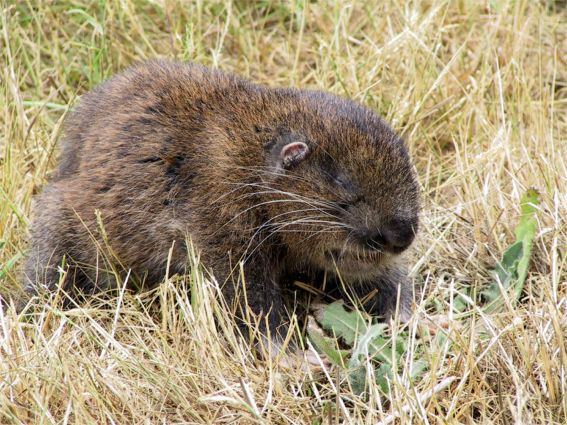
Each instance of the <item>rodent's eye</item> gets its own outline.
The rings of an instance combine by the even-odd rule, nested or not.
[[[363,196],[359,194],[356,188],[348,178],[343,174],[337,174],[335,175],[330,175],[331,179],[330,180],[332,184],[336,187],[342,189],[337,193],[340,193],[340,201],[338,201],[338,205],[340,209],[347,210],[352,206],[363,200]]]
[[[350,193],[354,193],[355,189],[352,183],[342,174],[338,174],[332,177],[333,184],[337,186]]]
[[[336,185],[343,187],[345,187],[347,183],[345,178],[343,176],[339,175],[336,175],[333,180]]]

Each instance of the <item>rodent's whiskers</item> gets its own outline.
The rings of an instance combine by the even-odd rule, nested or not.
[[[260,183],[251,182],[247,183],[231,183],[242,187],[254,187],[260,189],[264,189],[263,191],[249,192],[249,194],[275,194],[284,195],[288,196],[293,199],[303,200],[310,203],[324,207],[336,209],[337,207],[336,203],[333,202],[310,198],[303,196],[293,192],[289,192],[281,189],[275,188],[266,184]]]
[[[246,248],[242,256],[242,261],[246,262],[266,241],[278,233],[290,232],[311,234],[303,240],[306,240],[320,233],[332,233],[344,230],[345,226],[343,223],[324,220],[318,220],[319,216],[308,216],[300,219],[284,222],[280,222],[270,223],[270,220],[257,227],[256,232],[252,235]],[[326,225],[315,230],[303,229],[294,229],[284,230],[285,227],[295,225],[316,226],[322,224]],[[258,235],[262,234],[262,230],[270,229],[261,241],[260,240],[251,252],[248,252],[253,245],[255,240]]]
[[[260,202],[253,205],[240,212],[233,217],[221,226],[218,228],[217,232],[229,224],[233,222],[241,216],[254,209],[266,205],[280,203],[306,203],[300,200],[280,199],[275,199],[277,200],[272,200],[268,201]],[[318,209],[314,209],[319,212],[327,215],[333,217],[332,214],[328,213],[317,208]]]
[[[249,167],[241,166],[234,166],[234,165],[230,167],[233,169],[234,168],[254,172],[256,176],[266,175],[285,178],[287,179],[306,182],[310,182],[308,180],[296,174],[285,173],[280,171],[274,171],[273,167],[269,166],[247,166]]]
[[[217,231],[234,221],[244,214],[256,208],[267,205],[279,203],[303,203],[323,214],[331,218],[338,218],[331,212],[337,209],[336,204],[324,201],[316,200],[294,193],[273,188],[267,185],[255,183],[234,183],[237,187],[216,199],[213,203],[217,202],[224,197],[242,188],[259,188],[264,190],[251,192],[247,192],[236,198],[238,200],[255,196],[273,194],[283,196],[283,198],[269,200],[257,203],[241,211],[220,227]]]
[[[260,228],[266,228],[270,226],[285,224],[287,222],[280,222],[276,220],[282,217],[300,213],[317,212],[321,212],[317,209],[311,208],[306,208],[304,209],[298,209],[284,212],[277,215],[271,218],[258,226],[252,228],[249,230],[256,230]],[[315,217],[320,218],[335,217],[329,214],[324,215],[311,217],[313,218]],[[338,225],[343,225],[339,222],[333,222],[333,224]]]
[[[278,232],[273,231],[268,233],[264,238],[255,245],[252,251],[248,252],[253,245],[254,238],[251,238],[249,243],[247,247],[241,257],[241,261],[245,263],[249,260],[258,249],[267,241]],[[304,241],[321,233],[327,233],[336,232],[338,230],[330,231],[323,229],[319,229],[321,230],[311,232],[308,237],[303,238],[302,241]],[[260,232],[257,232],[258,235]],[[308,233],[310,232],[305,232]]]
[[[340,209],[336,203],[309,198],[302,195],[277,188],[265,183],[253,182],[242,183],[236,182],[229,182],[235,187],[215,200],[214,203],[240,190],[244,192],[234,200],[238,200],[265,195],[274,195],[278,198],[258,202],[241,211],[221,226],[219,230],[252,210],[263,206],[281,203],[295,204],[304,204],[307,208],[297,208],[293,210],[284,212],[272,217],[268,220],[248,230],[254,231],[244,252],[242,258],[245,262],[270,238],[279,233],[302,233],[306,235],[304,241],[322,233],[337,233],[346,230],[352,232],[352,228],[341,220],[336,214]],[[251,168],[259,173],[290,177],[299,180],[306,180],[299,177],[276,173],[269,170]],[[305,216],[289,220],[279,220],[283,218],[306,213],[316,213],[316,215]],[[259,242],[257,239],[259,235],[264,235]],[[254,245],[254,250],[250,250]]]

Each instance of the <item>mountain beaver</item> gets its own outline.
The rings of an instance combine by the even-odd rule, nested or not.
[[[196,65],[154,60],[132,67],[86,94],[68,120],[58,169],[38,200],[32,230],[31,247],[25,270],[28,292],[57,287],[63,263],[67,272],[62,286],[71,293],[90,293],[112,287],[113,279],[99,267],[110,257],[148,286],[157,283],[164,277],[170,249],[170,273],[185,273],[188,258],[186,240],[190,240],[201,254],[202,262],[221,283],[224,298],[235,307],[243,306],[244,298],[253,312],[266,321],[263,330],[275,337],[285,334],[288,324],[282,287],[292,273],[325,273],[361,299],[369,313],[388,318],[398,309],[404,321],[411,312],[412,289],[398,255],[411,244],[418,227],[419,189],[405,144],[376,113],[356,103],[319,91],[264,87],[223,72]],[[245,285],[239,284],[242,266]]]

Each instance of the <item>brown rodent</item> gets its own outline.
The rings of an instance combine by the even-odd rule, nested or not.
[[[368,295],[365,306],[373,314],[389,318],[395,311],[399,292],[399,310],[404,321],[411,312],[411,286],[397,256],[411,244],[418,226],[419,189],[405,144],[375,112],[350,101],[323,92],[259,86],[230,74],[195,65],[152,60],[126,70],[85,95],[67,122],[59,169],[38,200],[32,231],[32,241],[25,272],[29,292],[44,286],[51,290],[59,283],[61,264],[69,269],[63,286],[72,293],[99,291],[114,284],[101,269],[110,250],[122,266],[147,285],[158,283],[165,275],[169,251],[173,245],[169,274],[186,272],[188,238],[200,252],[203,264],[217,277],[227,302],[242,306],[239,263],[244,271],[247,302],[253,312],[266,319],[272,336],[282,335],[288,327],[281,286],[292,273],[339,275],[344,287],[362,299]],[[99,210],[107,238],[103,238],[94,210]]]

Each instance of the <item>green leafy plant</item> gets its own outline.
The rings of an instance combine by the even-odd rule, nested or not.
[[[364,392],[369,374],[367,369],[368,359],[374,370],[374,379],[384,393],[388,393],[389,382],[398,371],[399,361],[407,350],[406,337],[405,333],[399,333],[396,339],[386,333],[388,325],[384,323],[373,323],[359,311],[347,311],[342,302],[338,301],[328,305],[320,307],[315,315],[323,330],[312,321],[308,325],[308,335],[311,341],[318,350],[326,355],[331,362],[347,371],[350,385],[355,393],[360,394]],[[427,363],[418,359],[411,370],[410,377],[414,378],[420,375],[426,368]],[[324,330],[334,335],[334,339],[324,335]],[[338,345],[339,339],[347,349],[340,349]]]
[[[526,279],[531,256],[533,243],[536,233],[536,218],[537,206],[540,202],[539,193],[534,189],[529,189],[522,197],[520,203],[521,215],[520,220],[515,229],[516,241],[503,252],[502,259],[497,263],[493,272],[494,280],[491,284],[482,294],[486,304],[483,311],[490,313],[502,311],[505,305],[505,293],[513,305],[517,302],[521,294]]]
[[[319,307],[315,316],[322,329],[312,320],[308,326],[308,335],[315,348],[326,355],[331,362],[347,371],[350,384],[354,392],[360,394],[364,392],[369,374],[367,358],[373,368],[376,382],[384,393],[388,394],[389,382],[398,371],[400,360],[407,351],[407,335],[401,331],[395,339],[387,333],[388,324],[374,323],[358,311],[347,311],[342,302],[336,302],[329,305]],[[515,229],[516,240],[504,252],[493,272],[494,280],[482,294],[485,302],[483,309],[486,313],[494,313],[504,309],[506,297],[514,304],[519,299],[526,278],[534,240],[536,233],[536,214],[540,196],[536,190],[530,188],[521,199],[521,218]],[[427,363],[422,359],[416,359],[409,374],[411,379],[418,377],[427,369]],[[463,311],[468,303],[461,297],[456,297],[455,306],[458,311]],[[338,347],[340,342],[346,349]],[[335,336],[332,339],[328,334]]]

